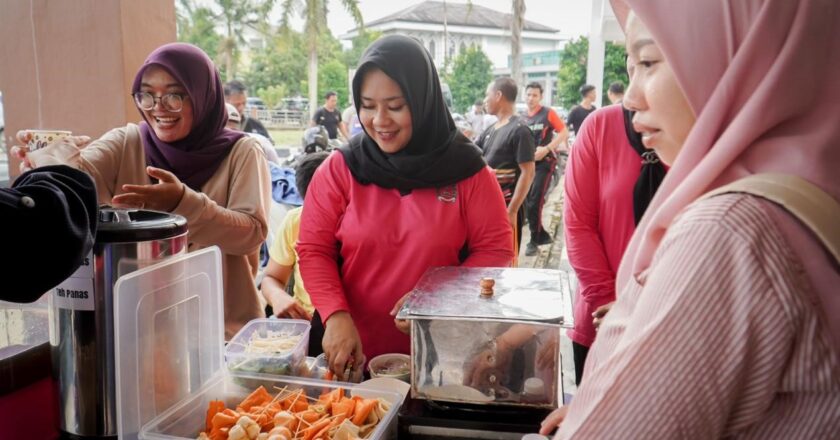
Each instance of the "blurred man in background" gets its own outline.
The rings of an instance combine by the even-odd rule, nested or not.
[[[273,140],[264,126],[259,120],[251,118],[245,110],[247,102],[247,87],[240,81],[234,80],[225,84],[224,88],[225,100],[229,104],[233,105],[241,116],[241,120],[239,124],[239,130],[248,133],[255,133],[263,136],[273,143]]]

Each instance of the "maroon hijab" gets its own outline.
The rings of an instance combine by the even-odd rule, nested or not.
[[[144,71],[153,64],[163,68],[186,89],[193,109],[193,120],[191,129],[187,137],[172,143],[163,142],[157,136],[147,121],[140,124],[141,135],[148,164],[171,172],[193,190],[199,191],[229,153],[234,144],[245,134],[226,129],[227,115],[220,76],[213,63],[201,49],[193,45],[181,43],[172,43],[161,46],[150,54],[136,75],[132,88],[132,94],[140,91],[141,81]]]

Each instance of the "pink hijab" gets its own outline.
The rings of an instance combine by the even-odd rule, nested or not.
[[[833,0],[740,0],[718,1],[676,0],[611,0],[621,23],[626,19],[628,5],[648,28],[669,62],[697,118],[696,123],[643,218],[624,255],[617,278],[618,291],[650,265],[653,255],[671,222],[690,203],[706,192],[751,174],[770,172],[797,175],[820,187],[840,201],[840,34],[835,30],[840,23],[840,2]],[[776,218],[789,243],[802,261],[826,316],[835,342],[840,344],[840,296],[840,274],[826,253],[793,217],[781,213]]]

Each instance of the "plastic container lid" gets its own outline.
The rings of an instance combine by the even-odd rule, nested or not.
[[[217,247],[210,247],[199,251],[166,259],[162,262],[121,277],[114,287],[115,352],[118,428],[119,438],[125,440],[136,439],[142,426],[205,385],[223,370],[223,293],[221,253]]]
[[[309,322],[304,320],[278,319],[272,319],[263,318],[249,321],[229,342],[225,350],[225,357],[228,370],[240,372],[299,376],[305,366],[309,335],[311,326]],[[262,353],[247,352],[249,344],[253,338],[267,338],[271,334],[297,338],[297,342],[282,352]]]
[[[538,322],[561,325],[569,318],[571,295],[567,274],[560,270],[509,268],[436,267],[428,269],[418,282],[410,297],[405,302],[398,315],[397,319],[461,318],[501,320],[505,321]],[[483,278],[492,278],[495,282],[492,296],[482,296],[480,283]]]
[[[97,243],[138,242],[170,238],[187,233],[187,220],[180,215],[156,211],[102,207],[99,213],[99,219],[96,239]]]

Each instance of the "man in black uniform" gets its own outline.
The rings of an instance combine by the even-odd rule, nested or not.
[[[251,118],[245,108],[247,101],[247,89],[243,83],[237,80],[233,80],[225,84],[224,89],[225,101],[234,106],[241,116],[240,126],[240,130],[246,133],[255,133],[263,136],[273,143],[273,140],[264,126],[259,120]]]
[[[96,231],[98,212],[97,195],[94,181],[82,171],[63,165],[50,165],[26,172],[19,177],[10,188],[0,189],[0,226],[5,232],[3,250],[0,254],[0,273],[6,285],[0,290],[0,300],[27,303],[35,301],[50,289],[70,276],[81,264],[93,245]]]
[[[326,128],[330,139],[337,139],[339,131],[344,139],[349,139],[346,126],[342,120],[341,112],[337,108],[337,95],[335,91],[326,92],[324,106],[317,110],[312,119],[310,126],[322,125]]]
[[[484,153],[484,157],[489,166],[494,169],[508,207],[508,218],[515,231],[515,255],[518,255],[521,236],[521,227],[524,222],[524,202],[534,177],[534,158],[535,148],[533,136],[527,126],[513,111],[517,93],[517,85],[510,77],[495,79],[487,88],[485,102],[487,111],[498,118],[497,123],[489,127],[479,136],[477,143]]]
[[[526,86],[526,97],[527,111],[522,115],[522,119],[532,132],[536,146],[535,155],[535,177],[525,202],[527,219],[530,231],[530,239],[525,251],[526,256],[536,255],[539,245],[550,244],[554,240],[542,225],[542,211],[552,176],[557,166],[559,154],[567,152],[566,142],[568,137],[568,132],[564,123],[554,110],[549,107],[542,106],[543,89],[541,83],[533,82]]]
[[[570,111],[567,120],[570,129],[576,134],[578,133],[583,122],[588,115],[598,108],[593,104],[596,98],[596,91],[594,86],[586,84],[579,89],[582,100],[580,104],[573,107]]]

